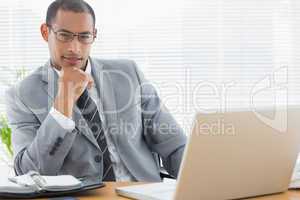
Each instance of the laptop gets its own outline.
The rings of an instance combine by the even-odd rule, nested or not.
[[[131,198],[149,200],[169,200],[173,199],[178,200],[192,199],[219,200],[244,198],[277,193],[283,192],[288,189],[300,146],[300,106],[294,106],[292,107],[280,108],[275,111],[270,108],[263,108],[255,111],[243,110],[236,110],[231,112],[207,114],[199,113],[196,115],[194,124],[186,146],[177,181],[171,181],[156,183],[152,183],[121,187],[116,188],[117,194]]]

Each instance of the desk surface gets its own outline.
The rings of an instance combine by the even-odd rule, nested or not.
[[[77,200],[128,200],[128,199],[117,195],[115,192],[115,188],[120,186],[124,186],[136,184],[140,184],[141,183],[125,182],[106,182],[106,186],[95,190],[86,192],[72,197]],[[286,192],[274,195],[271,195],[254,198],[251,198],[251,200],[300,200],[300,190],[290,190]],[[70,200],[72,199],[71,197]]]

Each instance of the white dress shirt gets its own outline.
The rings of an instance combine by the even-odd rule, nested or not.
[[[119,155],[111,138],[109,135],[105,135],[108,147],[109,153],[110,151],[110,156],[112,163],[116,179],[116,181],[133,181],[134,179],[124,164],[121,160]],[[50,113],[52,116],[63,128],[72,131],[75,127],[75,122],[58,111],[53,107],[52,107],[50,111]],[[98,102],[95,100],[99,99],[99,95],[94,83],[94,85],[89,91],[91,97],[94,102]],[[89,59],[88,61],[85,72],[91,75],[91,67]],[[60,77],[60,71],[53,67],[53,68]],[[99,105],[96,103],[99,112]],[[100,118],[102,119],[103,114],[102,116],[100,113]]]

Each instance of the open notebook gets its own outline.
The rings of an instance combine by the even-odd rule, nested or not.
[[[0,197],[11,198],[25,198],[53,196],[57,196],[82,191],[103,187],[105,185],[101,182],[87,183],[78,179],[71,175],[46,176],[40,176],[37,172],[31,171],[24,175],[0,179]]]

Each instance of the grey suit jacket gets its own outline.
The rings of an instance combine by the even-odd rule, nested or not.
[[[100,98],[99,105],[105,133],[111,137],[116,147],[122,161],[129,171],[137,181],[160,181],[159,167],[153,153],[159,154],[167,171],[176,178],[179,169],[186,140],[185,134],[161,102],[153,86],[149,84],[133,62],[128,60],[101,60],[90,58],[93,76]],[[18,84],[7,91],[6,96],[8,120],[12,128],[12,141],[14,152],[14,166],[17,174],[23,174],[33,169],[44,175],[70,174],[79,177],[102,179],[102,159],[99,147],[90,129],[75,105],[73,112],[73,119],[76,125],[75,129],[71,131],[64,129],[49,113],[57,92],[57,75],[48,62]]]

